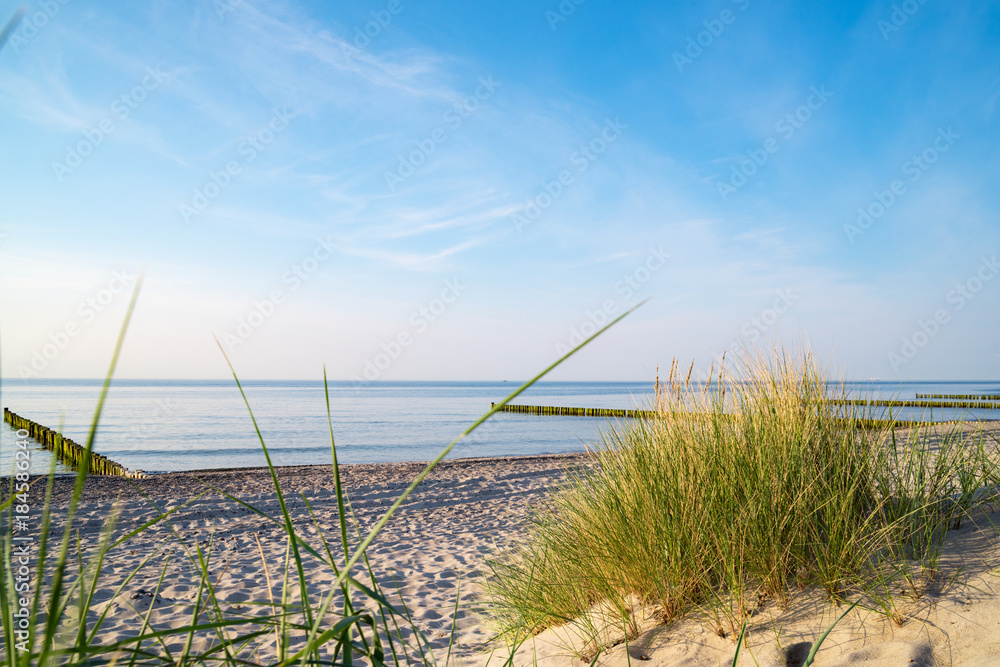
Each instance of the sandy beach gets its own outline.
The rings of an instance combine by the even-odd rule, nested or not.
[[[483,570],[484,556],[516,533],[531,504],[562,477],[566,466],[580,462],[576,455],[455,460],[442,463],[395,516],[367,553],[385,591],[402,593],[416,623],[434,647],[447,652],[457,596],[457,642],[461,650],[451,659],[468,665],[487,662],[480,650],[493,634],[469,607],[479,602],[479,588],[473,581]],[[259,538],[277,595],[286,546],[283,529],[212,491],[171,517],[171,528],[159,523],[112,552],[93,617],[112,605],[100,635],[111,642],[134,629],[147,608],[162,566],[162,555],[155,556],[115,601],[110,594],[143,559],[154,554],[182,554],[172,530],[189,546],[206,546],[214,535],[213,571],[223,573],[215,584],[220,602],[236,605],[267,600],[267,581],[257,543]],[[116,504],[122,510],[117,531],[123,534],[158,515],[151,502],[168,511],[207,490],[207,484],[239,498],[271,516],[281,516],[269,470],[257,468],[170,473],[137,480],[109,477],[89,477],[76,523],[85,547],[97,543],[105,518]],[[341,476],[361,531],[367,530],[425,466],[420,463],[342,465]],[[339,534],[334,478],[329,465],[279,468],[279,478],[297,527],[309,541],[317,536],[300,494],[307,497],[322,531],[336,546]],[[168,625],[185,621],[186,606],[196,597],[197,573],[181,558],[174,558],[158,597],[155,618]],[[55,483],[53,506],[58,517],[72,491],[73,478],[61,476]],[[309,574],[314,593],[327,592],[334,577],[329,569],[317,567]]]
[[[494,633],[475,609],[482,601],[481,577],[487,555],[516,536],[532,505],[542,501],[546,491],[563,480],[567,467],[583,463],[582,455],[450,460],[436,469],[368,550],[371,563],[386,591],[399,590],[440,663],[446,658],[456,600],[458,608],[452,663],[467,665],[502,664],[503,645],[489,645]],[[189,546],[214,539],[212,566],[218,600],[236,610],[267,600],[267,575],[277,591],[287,548],[282,529],[212,491],[171,517],[172,528],[159,524],[119,547],[110,555],[91,617],[110,608],[100,636],[108,641],[128,635],[152,602],[154,622],[173,626],[186,620],[185,612],[198,587],[197,575],[184,558],[172,530]],[[950,534],[938,579],[917,599],[898,594],[897,601],[906,621],[899,627],[876,610],[855,609],[829,634],[815,665],[952,665],[973,667],[1000,664],[1000,550],[995,527],[1000,517],[984,515]],[[274,516],[280,512],[267,469],[240,469],[163,474],[136,481],[107,477],[89,478],[77,522],[84,547],[94,544],[113,506],[120,507],[119,532],[130,530],[157,515],[150,502],[164,509],[175,508],[213,485]],[[809,646],[844,610],[807,591],[793,596],[787,610],[765,603],[756,610],[739,665],[800,665]],[[718,637],[696,616],[665,628],[648,618],[640,635],[600,655],[597,665],[729,665],[736,647],[732,637]],[[362,531],[371,525],[423,467],[419,463],[342,466],[342,477]],[[281,468],[280,479],[296,523],[307,540],[317,537],[300,494],[309,499],[319,527],[331,540],[337,540],[337,515],[332,470],[329,465]],[[513,664],[583,665],[573,654],[572,627],[543,632],[517,651]],[[334,574],[306,560],[310,586],[316,594],[328,590]],[[55,488],[54,507],[58,516],[71,490],[72,478],[59,478]],[[152,560],[115,600],[111,594],[142,560],[152,555]],[[156,601],[151,597],[166,554],[174,554]]]

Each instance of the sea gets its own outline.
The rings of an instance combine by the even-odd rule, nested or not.
[[[482,414],[519,387],[517,382],[330,382],[329,389],[330,420],[322,381],[244,381],[249,410],[233,381],[115,380],[111,386],[96,435],[94,450],[131,469],[140,469],[150,473],[266,466],[264,444],[274,465],[330,464],[331,460],[331,427],[340,463],[429,461]],[[525,415],[498,413],[455,446],[448,458],[575,453],[597,445],[613,421],[605,418]],[[0,403],[16,414],[56,430],[81,444],[86,443],[103,382],[99,380],[7,379],[0,384]],[[649,408],[653,393],[652,383],[602,382],[540,382],[526,390],[513,403],[572,407]],[[851,397],[913,399],[915,394],[1000,394],[1000,381],[904,382],[862,381],[847,384]],[[999,410],[976,410],[893,408],[896,419],[1000,419]],[[0,475],[9,475],[13,466],[16,432],[6,424],[0,427]],[[31,455],[31,473],[47,473],[53,463],[51,453],[36,446]],[[72,471],[56,462],[56,473],[67,474]]]

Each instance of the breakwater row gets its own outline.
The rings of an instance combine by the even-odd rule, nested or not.
[[[639,418],[654,418],[659,416],[658,411],[619,409],[543,406],[519,405],[508,404],[500,408],[500,412],[546,415],[596,417]],[[491,403],[491,407],[495,407],[496,403]]]
[[[60,433],[16,414],[4,407],[4,421],[16,429],[28,431],[29,436],[46,449],[52,451],[60,461],[78,470],[86,458],[86,449],[74,441],[65,437]],[[131,471],[127,468],[99,454],[91,452],[88,466],[90,474],[131,477],[144,477],[145,473],[141,471]]]
[[[890,400],[842,399],[829,399],[828,403],[836,405],[846,405],[870,407],[906,407],[929,408],[944,408],[1000,410],[1000,403],[993,402],[955,401],[909,400]]]
[[[500,408],[498,412],[552,416],[571,416],[592,417],[662,419],[665,414],[654,410],[640,410],[546,406],[522,405],[508,404]],[[895,427],[902,428],[907,428],[930,423],[928,422],[893,420],[865,419],[854,419],[849,420],[858,427],[866,429]],[[495,407],[496,403],[491,403],[491,407]]]
[[[915,393],[915,399],[956,399],[966,401],[993,401],[1000,400],[1000,394],[925,394]]]

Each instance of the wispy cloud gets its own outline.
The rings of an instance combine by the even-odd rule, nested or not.
[[[492,236],[483,236],[464,241],[455,245],[427,254],[420,254],[412,252],[395,252],[383,249],[365,248],[354,246],[341,246],[341,251],[345,254],[361,258],[373,260],[398,268],[416,271],[425,271],[446,270],[443,260],[483,245],[496,238]]]

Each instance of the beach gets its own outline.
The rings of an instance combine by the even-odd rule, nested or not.
[[[249,601],[266,602],[268,582],[262,562],[267,563],[274,593],[278,597],[286,548],[284,529],[206,487],[232,494],[274,518],[282,516],[269,471],[263,468],[168,473],[137,480],[93,476],[88,479],[76,522],[85,549],[98,543],[105,520],[115,505],[120,509],[118,533],[123,534],[158,515],[151,502],[166,512],[205,492],[210,492],[170,517],[170,526],[158,523],[111,552],[92,613],[93,619],[111,605],[99,636],[105,641],[116,641],[136,629],[150,602],[166,553],[174,555],[158,595],[153,618],[170,626],[185,621],[198,587],[198,574],[184,561],[177,537],[189,547],[213,543],[211,571],[221,573],[214,583],[219,602],[249,609]],[[416,624],[435,648],[447,653],[457,599],[456,643],[460,648],[451,659],[466,664],[486,663],[481,650],[493,633],[469,607],[481,602],[476,578],[483,573],[484,557],[515,534],[533,504],[562,479],[566,468],[581,461],[576,454],[444,461],[438,466],[384,529],[366,553],[392,603],[398,604],[402,594]],[[334,476],[330,465],[278,467],[280,484],[296,526],[307,540],[319,544],[301,494],[308,499],[319,527],[335,549],[340,539]],[[343,465],[341,477],[360,530],[367,531],[426,464],[423,463]],[[306,556],[311,594],[327,593],[335,575]],[[54,516],[59,516],[72,492],[73,477],[65,476],[56,479],[53,501]],[[110,595],[145,557],[153,558],[115,601]]]
[[[207,490],[206,494],[171,516],[170,527],[159,523],[111,551],[90,618],[107,611],[99,639],[112,642],[135,631],[152,603],[152,622],[174,627],[186,621],[198,588],[198,574],[182,556],[180,545],[211,547],[210,569],[218,601],[234,610],[266,610],[267,587],[279,595],[287,544],[281,527],[209,489],[208,485],[237,497],[274,518],[281,515],[268,469],[232,469],[162,474],[138,480],[94,476],[88,479],[76,523],[85,550],[95,544],[113,507],[120,509],[120,535],[157,516],[157,509],[172,510]],[[533,506],[543,502],[547,491],[565,479],[567,469],[587,463],[584,454],[449,460],[438,466],[367,550],[372,569],[393,604],[405,599],[415,624],[430,642],[436,661],[465,665],[502,664],[506,653],[486,620],[476,611],[484,602],[482,583],[489,554],[516,539]],[[815,665],[954,665],[974,667],[998,664],[1000,652],[1000,551],[997,538],[1000,516],[983,514],[949,534],[938,577],[917,599],[898,594],[898,606],[906,621],[899,627],[876,609],[856,608],[838,623],[816,658]],[[666,628],[655,621],[654,610],[635,607],[642,631],[626,643],[618,630],[610,629],[608,639],[619,644],[597,657],[597,665],[730,665],[736,648],[733,636],[719,637],[696,614]],[[765,602],[755,609],[739,665],[799,665],[810,645],[844,610],[815,592],[793,594],[786,609]],[[330,465],[278,468],[280,483],[297,529],[308,542],[318,544],[316,525],[336,547],[339,537],[334,479]],[[342,465],[341,476],[360,530],[367,530],[420,471],[424,463]],[[570,625],[545,631],[520,647],[513,664],[582,665]],[[305,565],[311,596],[329,591],[335,575],[306,556]],[[52,503],[58,517],[72,489],[72,477],[57,478]],[[147,556],[152,560],[113,600],[115,590]],[[167,554],[172,555],[160,590],[152,597]],[[274,638],[261,640],[262,652],[273,646]],[[303,495],[312,509],[316,526],[312,525]]]

